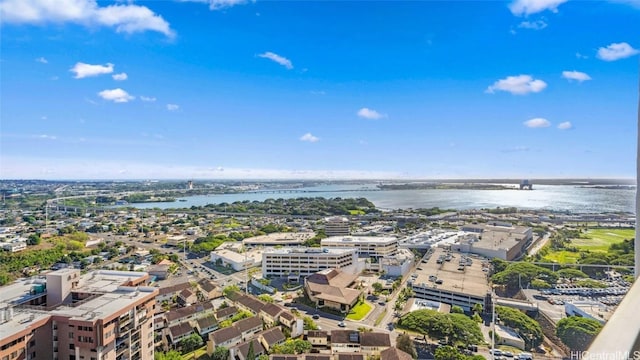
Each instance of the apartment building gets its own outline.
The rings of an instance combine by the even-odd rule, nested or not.
[[[157,288],[144,286],[149,278],[148,273],[121,271],[95,271],[82,276],[78,269],[62,269],[47,274],[45,278],[22,280],[4,287],[0,294],[0,360],[63,359],[109,360],[128,359],[150,360],[154,358],[153,317]]]
[[[387,257],[396,256],[398,249],[398,239],[394,237],[357,236],[333,236],[321,240],[321,246],[324,248],[356,249],[358,256],[365,258],[371,258],[377,260]]]
[[[357,254],[354,248],[283,248],[267,250],[263,253],[262,262],[262,273],[263,277],[285,277],[291,274],[295,274],[301,277],[305,277],[322,270],[336,268],[341,269],[355,265],[357,261]]]

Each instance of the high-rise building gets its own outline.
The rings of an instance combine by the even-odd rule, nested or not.
[[[78,269],[63,269],[46,274],[45,278],[21,280],[2,288],[0,295],[0,360],[64,359],[77,360],[84,359],[89,360],[154,359],[153,313],[158,289],[145,286],[149,278],[148,273],[120,271],[95,271],[81,276]]]
[[[328,236],[348,236],[350,233],[350,227],[349,220],[345,217],[337,216],[333,216],[335,217],[330,217],[325,219],[325,234]]]
[[[305,277],[325,269],[341,269],[349,267],[355,267],[357,260],[357,255],[355,249],[331,249],[309,248],[283,248],[264,251],[262,259],[262,273],[263,277],[283,277],[294,274]]]

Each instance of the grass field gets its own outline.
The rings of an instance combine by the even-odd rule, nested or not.
[[[607,228],[605,229],[590,229],[584,234],[586,238],[572,239],[571,244],[583,250],[606,252],[611,244],[619,243],[626,239],[633,239],[635,236],[635,229],[615,229]]]
[[[610,245],[621,242],[626,239],[633,239],[635,236],[635,229],[622,229],[600,228],[598,229],[590,229],[583,233],[584,238],[571,239],[571,245],[576,247],[580,250],[598,252],[607,252]],[[580,252],[572,252],[571,251],[550,251],[543,259],[544,261],[561,263],[576,263],[580,256]]]
[[[580,256],[578,252],[572,252],[562,250],[564,251],[551,251],[546,255],[544,256],[543,261],[546,262],[569,263],[576,263]]]
[[[371,310],[372,308],[373,307],[365,302],[361,302],[354,306],[346,317],[347,318],[351,320],[357,320],[355,321],[362,320]]]

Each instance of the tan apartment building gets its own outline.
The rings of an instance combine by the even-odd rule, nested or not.
[[[357,254],[354,248],[283,248],[266,250],[264,251],[262,259],[262,273],[263,277],[286,277],[292,274],[302,277],[308,276],[322,270],[336,268],[341,269],[353,266],[357,263]]]
[[[394,237],[357,236],[333,236],[321,240],[321,248],[328,248],[356,249],[358,256],[362,258],[371,258],[377,260],[388,257],[395,256],[398,250],[398,239]]]
[[[63,269],[46,274],[46,278],[21,280],[2,288],[0,295],[0,360],[21,360],[44,359],[84,360],[154,359],[153,316],[157,289],[145,286],[149,278],[147,273],[120,271],[95,271],[82,276],[78,269]]]

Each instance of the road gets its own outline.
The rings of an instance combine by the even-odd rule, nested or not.
[[[541,240],[539,240],[528,250],[528,254],[529,256],[533,256],[534,255],[544,247],[548,242],[550,238],[550,233],[546,232]]]

